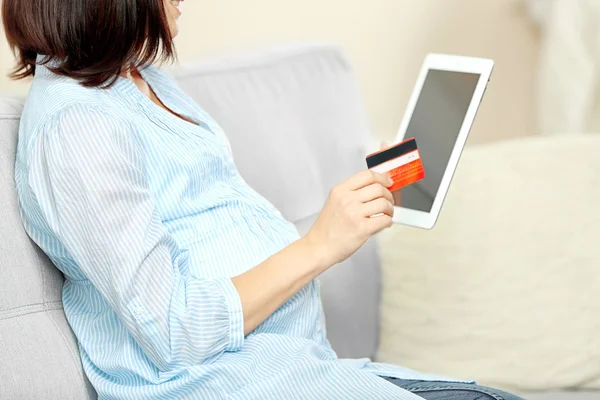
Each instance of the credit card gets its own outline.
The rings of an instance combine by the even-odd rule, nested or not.
[[[415,138],[411,138],[389,148],[371,154],[367,156],[366,161],[369,169],[382,174],[387,173],[394,182],[392,187],[387,188],[392,192],[421,180],[426,176],[419,151],[416,142]]]

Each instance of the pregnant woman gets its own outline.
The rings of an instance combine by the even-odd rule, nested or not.
[[[149,399],[474,399],[513,400],[514,396],[495,390],[365,360],[339,360],[326,339],[317,276],[354,253],[373,234],[391,225],[392,203],[388,177],[364,171],[333,188],[322,213],[308,234],[300,238],[292,224],[283,219],[274,207],[245,183],[234,165],[228,141],[216,122],[178,89],[174,81],[152,65],[174,58],[173,40],[181,12],[179,0],[4,0],[2,12],[7,38],[17,57],[14,78],[34,77],[21,122],[15,176],[22,219],[28,233],[66,276],[63,297],[65,313],[77,338],[85,372],[102,399],[136,400]]]

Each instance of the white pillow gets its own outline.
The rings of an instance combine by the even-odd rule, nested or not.
[[[468,379],[476,379],[479,383],[516,390],[575,388],[600,389],[600,135],[538,137],[466,148],[437,225],[431,232],[396,225],[379,236],[383,265],[382,333],[379,359],[424,371]]]

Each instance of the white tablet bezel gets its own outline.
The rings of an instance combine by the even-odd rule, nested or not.
[[[429,70],[440,70],[480,74],[480,78],[470,104],[452,152],[430,212],[426,212],[400,207],[395,207],[393,222],[426,229],[431,229],[435,225],[461,155],[484,94],[494,66],[493,60],[488,59],[440,54],[429,54],[426,58],[419,74],[417,82],[406,109],[405,114],[397,135],[396,142],[399,143],[405,140],[405,135],[424,84]]]

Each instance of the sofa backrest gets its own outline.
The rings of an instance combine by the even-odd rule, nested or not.
[[[0,97],[0,208],[2,215],[0,224],[0,399],[64,399],[75,400],[96,399],[95,393],[84,376],[75,339],[63,313],[61,298],[63,277],[41,250],[29,239],[23,227],[19,214],[14,183],[14,166],[19,120],[22,106],[20,101]]]

